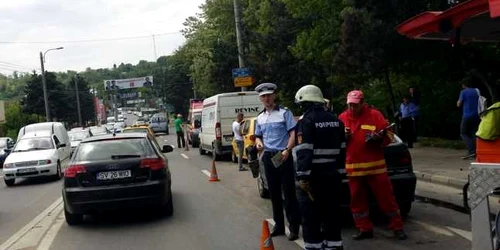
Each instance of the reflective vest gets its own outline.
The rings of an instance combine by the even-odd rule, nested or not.
[[[366,137],[374,132],[378,132],[388,126],[388,124],[381,112],[373,108],[364,105],[359,116],[354,116],[352,112],[348,110],[342,113],[339,118],[351,132],[351,136],[347,139],[346,158],[346,164],[345,168],[348,176],[362,176],[379,174],[387,172],[386,164],[384,156],[384,149],[391,141],[389,137],[384,138],[384,140],[378,141],[365,142]]]

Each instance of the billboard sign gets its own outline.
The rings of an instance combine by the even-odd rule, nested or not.
[[[119,95],[121,99],[128,99],[135,98],[139,97],[138,92],[134,92],[130,93],[120,93]]]
[[[144,87],[152,87],[153,85],[153,76],[147,76],[143,77],[135,78],[124,79],[120,79],[104,80],[104,87],[106,91],[112,90],[125,89],[137,88]]]

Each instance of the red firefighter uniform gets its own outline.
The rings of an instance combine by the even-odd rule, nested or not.
[[[347,139],[346,160],[346,171],[348,176],[351,195],[351,208],[356,226],[361,232],[369,232],[373,231],[373,225],[369,218],[369,206],[366,187],[369,186],[380,208],[390,219],[389,228],[394,231],[402,230],[403,225],[398,206],[394,198],[392,184],[388,176],[384,155],[384,147],[390,143],[390,139],[387,135],[382,140],[365,142],[366,137],[383,129],[388,126],[388,122],[384,118],[381,112],[363,103],[361,111],[356,117],[350,109],[346,111],[339,116],[340,119],[351,132],[351,136]]]

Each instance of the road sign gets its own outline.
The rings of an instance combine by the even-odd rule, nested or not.
[[[251,76],[249,68],[234,68],[236,69],[232,69],[232,74],[233,78],[246,77]]]
[[[237,87],[247,87],[252,85],[253,83],[253,77],[249,76],[245,77],[240,77],[234,78],[234,86]]]

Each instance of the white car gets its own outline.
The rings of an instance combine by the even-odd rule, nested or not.
[[[15,184],[15,178],[27,178],[41,176],[51,176],[58,180],[62,177],[61,164],[62,159],[66,145],[62,144],[57,145],[53,136],[29,136],[27,135],[17,142],[14,148],[10,154],[6,159],[3,167],[4,179],[6,186],[11,186]]]

